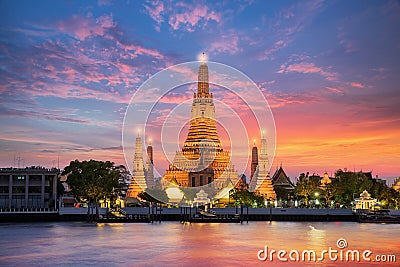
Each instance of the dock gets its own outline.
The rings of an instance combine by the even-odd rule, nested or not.
[[[164,221],[174,221],[184,223],[241,223],[253,221],[316,221],[325,222],[342,221],[355,222],[359,221],[359,215],[354,213],[351,209],[334,209],[290,208],[252,208],[248,207],[212,208],[210,210],[215,213],[215,216],[208,216],[200,213],[198,208],[192,207],[169,208],[161,205],[154,205],[150,207],[129,207],[117,210],[102,208],[98,208],[98,218],[94,218],[95,211],[88,211],[88,208],[78,208],[70,207],[57,210],[49,209],[0,209],[0,222],[6,222],[75,221],[87,221],[91,215],[92,220],[103,223],[160,223]],[[400,211],[391,210],[391,215],[400,215]]]

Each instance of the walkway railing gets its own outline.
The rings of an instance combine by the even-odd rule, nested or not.
[[[53,208],[8,208],[0,207],[0,213],[57,213],[58,211],[57,209]]]

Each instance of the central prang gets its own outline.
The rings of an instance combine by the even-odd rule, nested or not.
[[[230,153],[223,150],[217,131],[217,123],[215,117],[215,108],[213,98],[213,94],[209,92],[209,73],[207,64],[203,61],[200,66],[198,72],[198,86],[197,93],[194,93],[193,101],[191,111],[191,116],[188,134],[183,146],[182,151],[177,151],[173,162],[168,168],[164,177],[164,181],[177,184],[177,185],[187,187],[193,187],[209,185],[213,183],[214,188],[218,190],[223,188],[228,184],[235,184],[238,179],[238,175],[230,161]]]

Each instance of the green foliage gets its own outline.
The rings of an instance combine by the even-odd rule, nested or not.
[[[257,206],[258,207],[263,207],[264,205],[264,200],[262,196],[258,195],[253,192],[249,192],[248,190],[242,190],[232,189],[230,192],[230,198],[235,199],[236,203],[239,204],[244,204],[250,206],[254,206],[255,202]]]
[[[363,172],[349,172],[338,169],[335,174],[335,179],[333,179],[332,183],[328,184],[323,188],[320,184],[320,178],[311,176],[309,178],[307,174],[302,173],[299,177],[299,181],[296,186],[294,191],[296,195],[303,198],[308,206],[308,202],[312,197],[315,192],[318,192],[320,197],[327,205],[333,200],[347,207],[351,206],[352,201],[357,197],[365,190],[366,190],[375,198],[382,203],[385,208],[390,208],[399,209],[400,193],[378,182],[374,179],[368,178]]]
[[[69,166],[64,168],[63,175],[68,174],[67,181],[66,181],[70,187],[74,196],[80,200],[86,200],[90,203],[96,203],[100,200],[110,199],[112,200],[116,198],[120,192],[120,188],[121,186],[119,182],[121,175],[127,170],[122,166],[114,166],[114,162],[106,161],[107,162],[93,160],[87,161],[81,161],[76,160],[70,162]]]
[[[320,194],[320,187],[319,189],[320,183],[320,179],[314,176],[312,177],[308,177],[308,172],[307,175],[301,174],[299,178],[300,179],[298,183],[296,185],[294,191],[295,195],[299,197],[303,198],[307,206],[309,205],[309,201],[314,194],[316,193]]]
[[[63,184],[60,180],[60,177],[58,177],[57,182],[57,195],[58,197],[63,195],[65,193],[65,189]]]
[[[370,192],[373,184],[372,180],[367,177],[361,172],[357,173],[353,172],[344,172],[340,169],[335,172],[335,180],[332,184],[334,190],[335,200],[346,206],[350,206],[352,201],[353,201],[354,197],[358,197],[360,193],[366,190]]]

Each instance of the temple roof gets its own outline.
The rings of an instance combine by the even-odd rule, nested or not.
[[[282,186],[287,187],[294,188],[294,185],[284,171],[282,167],[281,165],[279,169],[277,169],[272,178],[272,183],[273,181],[274,186]]]

